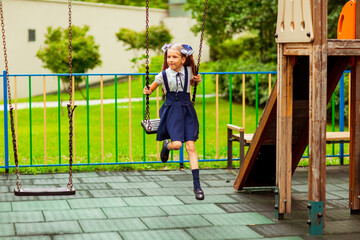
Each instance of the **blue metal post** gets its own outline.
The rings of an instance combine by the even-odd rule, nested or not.
[[[340,103],[339,110],[339,128],[340,132],[343,132],[344,130],[344,74],[343,74],[340,80],[340,88],[339,99]],[[342,143],[340,143],[340,165],[343,165],[344,151],[344,144]]]
[[[7,75],[6,71],[3,71],[3,91],[4,109],[4,141],[5,165],[5,172],[8,173],[9,173],[9,162],[8,143],[8,117],[7,98]]]
[[[180,168],[183,168],[184,164],[184,152],[183,154],[184,149],[183,148],[184,144],[183,143],[181,149],[180,147],[179,156]]]

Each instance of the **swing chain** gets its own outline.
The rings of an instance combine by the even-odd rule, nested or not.
[[[68,5],[69,25],[68,29],[69,33],[69,84],[68,88],[69,92],[69,103],[67,106],[68,110],[69,126],[69,181],[67,186],[69,190],[73,190],[72,168],[72,164],[73,160],[72,161],[73,153],[72,155],[73,147],[72,141],[73,139],[73,114],[76,107],[77,106],[72,106],[72,53],[72,21],[71,17],[72,13],[71,9],[72,7],[72,1],[68,0]]]
[[[204,10],[203,14],[202,27],[200,41],[199,49],[199,53],[197,63],[195,70],[196,75],[198,75],[200,67],[201,56],[202,52],[202,48],[204,33],[205,26],[206,14],[207,10],[208,0],[205,0]],[[195,101],[197,86],[197,82],[195,82],[194,89],[193,93],[192,100],[193,105],[195,105]]]
[[[14,122],[13,111],[13,107],[11,101],[11,96],[10,85],[9,76],[8,65],[7,52],[5,34],[5,27],[4,22],[3,9],[2,0],[0,0],[0,13],[2,32],[3,48],[5,65],[6,75],[7,86],[8,98],[8,102],[9,106],[11,123],[12,141],[13,146],[14,158],[16,169],[16,175],[17,179],[16,180],[17,190],[20,191],[21,187],[21,182],[20,178],[18,162],[17,147]]]
[[[145,83],[147,88],[149,89],[150,88],[149,85],[149,0],[146,0],[146,83]],[[148,121],[148,130],[151,130],[150,116],[149,103],[149,96],[147,93],[146,98],[146,106],[144,119]]]

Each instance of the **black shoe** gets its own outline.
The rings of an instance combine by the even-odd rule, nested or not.
[[[168,161],[169,156],[169,152],[170,152],[167,148],[167,146],[169,142],[169,140],[167,139],[163,141],[163,145],[160,156],[161,156],[161,160],[164,164],[165,163]]]
[[[195,197],[198,201],[199,200],[204,200],[204,193],[202,189],[196,189],[195,191],[194,189]]]

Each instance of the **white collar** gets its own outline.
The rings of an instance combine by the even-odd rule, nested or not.
[[[175,77],[178,72],[175,71],[169,67],[168,70],[168,71],[170,75]],[[183,65],[181,69],[179,72],[181,75],[185,76],[185,69]]]

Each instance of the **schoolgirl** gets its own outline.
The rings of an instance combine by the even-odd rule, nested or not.
[[[204,193],[200,185],[198,158],[195,146],[195,142],[198,138],[199,130],[199,125],[197,115],[190,98],[190,85],[201,82],[201,75],[195,76],[195,62],[193,56],[193,50],[190,45],[182,44],[166,44],[161,48],[164,52],[164,60],[162,70],[155,78],[155,80],[149,87],[149,89],[145,86],[142,93],[150,95],[158,86],[162,85],[162,90],[166,95],[166,99],[160,110],[160,122],[157,133],[157,141],[163,141],[163,147],[161,153],[161,161],[167,162],[170,150],[179,150],[184,142],[189,158],[192,171],[195,197],[198,200],[204,200]]]

